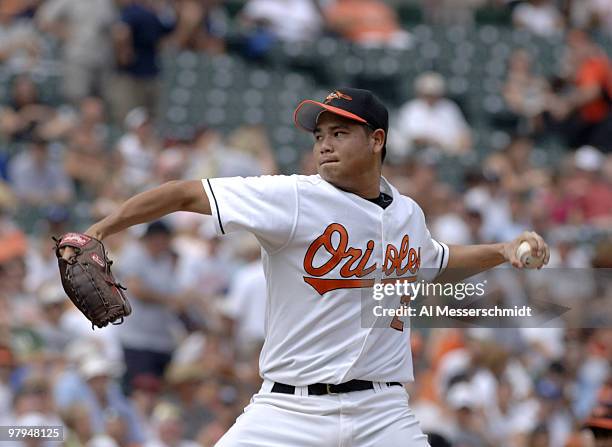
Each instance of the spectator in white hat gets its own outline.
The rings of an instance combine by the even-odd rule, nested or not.
[[[187,440],[183,438],[184,426],[181,416],[181,412],[179,408],[169,403],[160,403],[155,409],[153,415],[153,420],[157,430],[157,439],[149,443],[149,447],[199,447],[197,443]]]
[[[420,148],[433,148],[449,154],[458,155],[464,154],[470,151],[472,144],[471,131],[460,109],[456,103],[445,97],[445,80],[440,74],[433,72],[427,72],[422,74],[416,79],[414,87],[416,98],[406,103],[400,108],[394,132],[390,132],[390,147],[397,155],[403,155]]]
[[[41,336],[45,345],[45,349],[56,354],[61,354],[71,339],[70,335],[66,330],[61,327],[61,320],[65,307],[69,300],[65,294],[63,289],[57,281],[44,284],[37,293],[42,310],[43,322],[35,327],[35,331]]]
[[[574,156],[574,165],[575,169],[573,183],[573,189],[578,201],[583,218],[587,222],[604,228],[608,228],[612,222],[612,186],[603,180],[601,176],[601,170],[605,161],[605,157],[597,148],[590,146],[583,146],[577,150]]]
[[[130,191],[137,192],[156,181],[154,176],[161,145],[149,114],[144,107],[138,107],[131,110],[124,119],[124,126],[127,132],[117,141],[117,149],[122,160],[121,177],[124,186]]]
[[[484,447],[488,444],[484,434],[484,420],[479,416],[481,411],[474,387],[466,382],[461,382],[452,386],[449,390],[446,398],[448,406],[452,409],[454,417],[455,429],[453,440],[453,446],[460,447]]]
[[[103,356],[95,353],[87,355],[79,364],[78,373],[84,385],[80,394],[72,397],[72,399],[61,402],[62,408],[69,408],[76,403],[85,405],[90,413],[92,430],[96,435],[108,432],[108,413],[117,414],[125,423],[129,442],[144,442],[144,436],[133,407],[121,390],[115,378],[118,374],[117,365]]]
[[[548,37],[560,33],[563,27],[563,18],[560,12],[552,1],[548,0],[529,0],[518,5],[513,12],[512,19],[515,27],[522,29],[534,34]]]

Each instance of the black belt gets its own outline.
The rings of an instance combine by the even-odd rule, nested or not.
[[[358,380],[352,380],[338,385],[330,384],[318,383],[307,386],[309,395],[321,395],[345,393],[356,391],[360,391],[374,389],[374,383],[370,381]],[[271,391],[276,393],[291,394],[295,394],[295,386],[275,382]],[[387,386],[402,386],[402,384],[398,382],[386,382]]]

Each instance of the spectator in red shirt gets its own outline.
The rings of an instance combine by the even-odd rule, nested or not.
[[[393,9],[380,0],[337,0],[324,10],[324,14],[328,27],[345,39],[358,44],[372,46],[386,46],[407,47],[410,43],[408,33],[400,28],[398,16]]]
[[[547,196],[543,198],[543,206],[547,208],[552,221],[557,224],[564,224],[579,225],[588,224],[605,229],[612,225],[612,186],[600,173],[605,159],[602,153],[592,146],[584,146],[577,150],[567,173],[562,174]]]
[[[604,158],[603,154],[593,147],[586,146],[579,149],[576,153],[574,159],[574,163],[576,170],[574,177],[574,184],[579,206],[585,221],[603,228],[609,228],[612,223],[612,186],[604,181],[600,178],[600,169],[604,162]]]
[[[564,122],[564,130],[570,146],[577,147],[584,145],[591,145],[607,151],[612,150],[612,142],[609,136],[612,131],[612,65],[605,52],[591,40],[587,34],[577,29],[568,33],[567,44],[566,64],[571,70],[568,80],[572,85],[570,92],[564,95],[553,97],[549,104],[550,113],[558,120]]]
[[[609,97],[612,85],[612,68],[606,55],[582,33],[577,33],[569,38],[570,61],[576,62],[576,69],[574,80],[577,90],[573,99],[583,120],[590,123],[598,123],[605,119],[610,111]]]

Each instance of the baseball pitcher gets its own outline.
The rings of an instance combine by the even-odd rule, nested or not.
[[[548,262],[549,248],[540,236],[530,231],[507,243],[467,246],[447,245],[430,237],[421,208],[411,198],[401,195],[381,174],[388,129],[388,110],[370,91],[344,87],[329,94],[323,102],[305,100],[295,109],[295,124],[314,135],[313,149],[318,175],[266,176],[247,178],[213,178],[191,181],[172,181],[128,199],[117,211],[87,229],[85,241],[102,240],[133,225],[155,220],[175,211],[190,211],[213,216],[218,235],[248,230],[260,241],[267,284],[266,337],[260,358],[261,388],[236,422],[219,442],[219,447],[258,446],[299,447],[345,446],[350,447],[429,446],[411,408],[403,384],[414,380],[408,326],[362,327],[360,315],[362,294],[376,284],[408,279],[449,280],[454,267],[470,276],[509,261],[516,268],[524,267],[516,252],[520,243],[527,241],[533,254]],[[78,265],[80,250],[73,233],[58,242],[59,264]],[[119,286],[110,276],[111,288]]]

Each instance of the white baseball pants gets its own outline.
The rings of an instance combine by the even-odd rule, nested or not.
[[[374,389],[340,394],[317,396],[308,396],[307,387],[297,387],[294,395],[269,392],[274,384],[265,380],[262,387],[226,434],[221,438],[215,447],[429,447],[428,441],[408,404],[408,395],[404,388],[399,386],[388,386],[383,383],[374,383]]]

